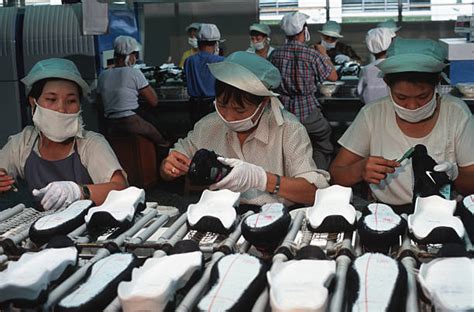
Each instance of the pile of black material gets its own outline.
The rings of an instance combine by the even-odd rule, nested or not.
[[[427,197],[433,195],[443,196],[440,191],[443,186],[450,183],[449,178],[445,172],[438,172],[434,171],[434,168],[438,163],[429,155],[427,150],[424,145],[419,144],[415,146],[412,158],[412,163],[414,176],[413,199],[413,206],[415,203],[417,197]]]
[[[204,149],[199,149],[195,154],[191,162],[188,173],[188,177],[192,184],[205,186],[213,184],[221,180],[231,171],[232,167],[222,164],[217,158],[218,156],[215,152]]]

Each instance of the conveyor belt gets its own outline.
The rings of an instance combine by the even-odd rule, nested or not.
[[[177,305],[177,311],[192,311],[196,306],[198,300],[207,289],[212,265],[225,255],[233,253],[250,253],[256,255],[250,244],[241,237],[240,223],[243,218],[237,218],[238,225],[229,236],[212,233],[203,233],[188,229],[186,213],[170,223],[168,216],[160,215],[152,204],[147,209],[138,215],[133,225],[126,231],[117,236],[113,229],[96,240],[88,236],[86,226],[82,225],[68,234],[80,249],[80,263],[75,272],[49,292],[47,302],[40,309],[50,311],[65,296],[75,288],[92,265],[117,250],[133,252],[142,260],[152,257],[158,258],[165,256],[176,243],[184,239],[191,239],[197,241],[207,260],[205,271],[200,279]],[[322,248],[328,257],[336,261],[336,284],[329,303],[329,311],[345,311],[345,278],[352,259],[364,253],[356,231],[344,233],[313,233],[308,230],[304,212],[299,212],[294,215],[286,236],[270,259],[272,263],[288,261],[290,254],[307,245],[316,245]],[[4,248],[0,247],[0,270],[4,270],[8,261],[15,261],[22,252],[39,250],[41,246],[32,246],[28,237],[29,226],[37,219],[52,212],[41,212],[19,205],[0,213],[0,246],[7,246]],[[427,262],[436,257],[436,253],[440,246],[418,246],[406,235],[400,238],[400,243],[389,250],[389,256],[402,262],[408,273],[408,297],[405,303],[407,311],[423,311],[431,309],[429,303],[423,302],[417,292],[416,275],[419,262]],[[269,310],[268,289],[264,290],[255,303],[252,311],[264,311]],[[117,298],[108,305],[107,311],[120,311],[120,303]],[[464,239],[467,250],[472,251],[472,244],[466,235]]]

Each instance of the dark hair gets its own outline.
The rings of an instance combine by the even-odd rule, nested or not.
[[[387,50],[383,51],[382,51],[378,53],[374,53],[374,57],[379,58],[385,55],[386,55]]]
[[[399,73],[390,73],[384,75],[384,79],[388,86],[391,87],[398,82],[403,81],[415,84],[424,83],[428,84],[432,86],[436,86],[439,82],[439,77],[440,73],[416,72],[401,72]]]
[[[224,106],[229,102],[230,99],[234,99],[239,106],[244,107],[244,104],[251,104],[257,106],[263,101],[265,97],[252,94],[237,88],[221,81],[216,79],[215,89],[216,93],[216,98],[224,95],[222,100]]]
[[[122,59],[123,61],[127,56],[127,55],[116,53],[118,52],[114,52],[114,58],[118,59]],[[134,51],[129,54],[129,55],[134,54],[137,60],[139,59],[139,53],[138,51]]]
[[[214,46],[215,45],[217,41],[204,41],[198,40],[198,47],[210,46]]]
[[[75,82],[71,80],[59,78],[45,78],[47,79],[42,79],[35,82],[32,87],[28,95],[30,97],[34,97],[37,101],[39,97],[40,97],[47,82],[54,81],[58,81],[65,80],[73,82],[76,86],[78,90],[79,96],[81,99],[82,97],[82,88]]]
[[[249,36],[261,36],[268,37],[268,35],[261,32],[255,30],[251,30],[249,34],[251,35]]]

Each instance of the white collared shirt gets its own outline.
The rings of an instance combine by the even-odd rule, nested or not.
[[[278,126],[271,110],[268,106],[264,112],[257,128],[246,140],[241,146],[236,132],[229,129],[215,112],[201,119],[184,139],[180,139],[175,145],[173,149],[184,154],[191,159],[197,150],[204,148],[213,151],[221,156],[229,158],[237,158],[262,167],[267,172],[289,177],[302,177],[319,188],[328,187],[329,173],[317,168],[312,158],[312,150],[311,143],[305,128],[292,114],[286,111],[282,111],[284,123]],[[280,197],[254,189],[241,194],[241,203],[260,205],[267,203],[280,202],[290,206],[292,203]]]

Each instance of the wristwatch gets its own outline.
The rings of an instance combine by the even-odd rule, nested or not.
[[[274,195],[278,194],[279,190],[280,190],[280,186],[281,178],[278,174],[275,174],[276,178],[276,184],[274,189],[270,194]]]
[[[90,191],[87,185],[83,184],[81,185],[80,185],[83,197],[83,199],[87,200],[90,199],[91,195]]]

